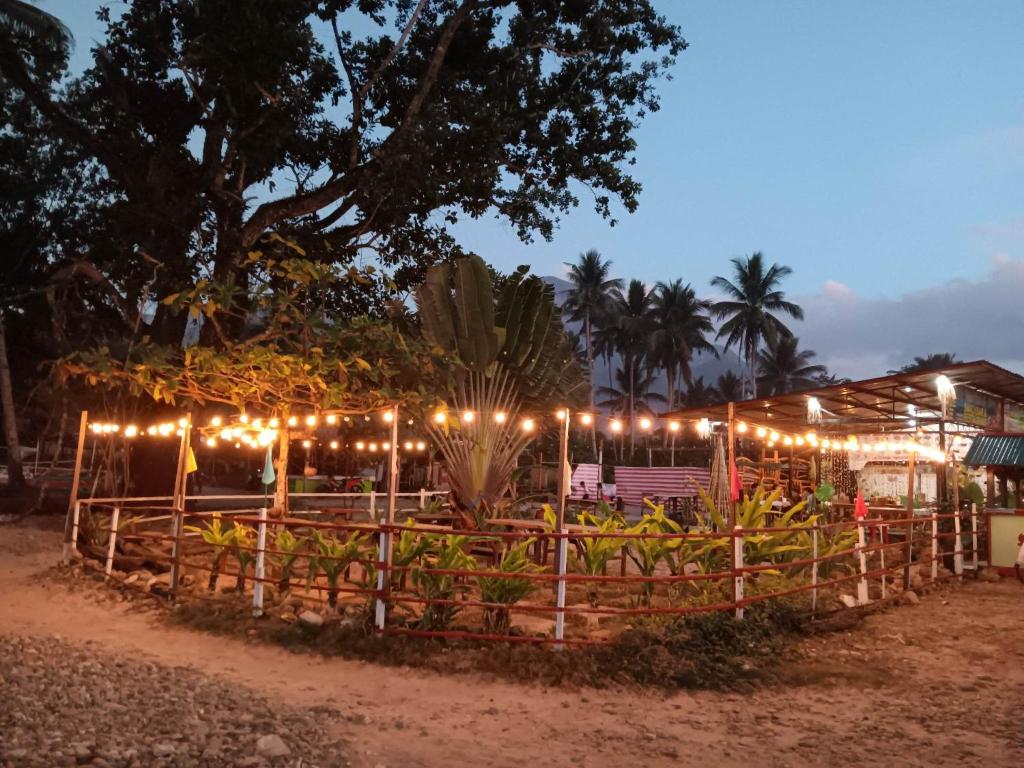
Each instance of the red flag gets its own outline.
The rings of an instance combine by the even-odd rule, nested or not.
[[[868,508],[865,502],[861,491],[859,489],[855,497],[854,512],[855,519],[862,519],[867,517],[868,513]]]
[[[741,491],[741,485],[738,470],[735,461],[733,460],[730,466],[730,491],[731,501],[736,502],[740,501]]]

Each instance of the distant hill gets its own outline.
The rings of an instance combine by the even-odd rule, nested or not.
[[[703,377],[705,384],[714,385],[718,377],[731,370],[738,375],[742,375],[744,368],[741,358],[732,350],[727,351],[720,345],[715,345],[718,352],[718,359],[709,354],[695,355],[691,364],[693,378]],[[566,294],[572,286],[567,280],[552,276],[546,276],[541,278],[554,287],[556,303],[560,305],[564,302]],[[594,367],[594,387],[609,386],[609,366],[601,359],[596,359]],[[655,390],[666,394],[667,384],[663,374],[658,374],[655,380]],[[581,324],[567,321],[565,327],[576,333],[581,333]],[[621,360],[617,357],[612,360],[612,371],[621,365]]]

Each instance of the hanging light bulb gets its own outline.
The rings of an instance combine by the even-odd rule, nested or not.
[[[375,442],[370,442],[368,447],[369,451],[374,452],[376,452],[378,448],[378,444]]]
[[[623,429],[623,425],[621,421],[617,419],[612,419],[609,423],[609,427],[613,433],[621,433]]]
[[[307,416],[305,420],[305,425],[312,427],[316,426],[317,422],[316,416],[311,414],[312,415]]]
[[[91,426],[92,431],[96,434],[101,434],[103,431],[103,425],[99,423],[93,423]]]
[[[222,418],[219,416],[214,416],[210,422],[211,426],[216,427],[220,427],[222,423]]]
[[[652,426],[652,423],[650,419],[646,417],[642,417],[639,421],[640,427],[644,430],[650,430]]]
[[[671,432],[678,432],[680,429],[680,423],[677,421],[669,421],[668,427]]]
[[[825,438],[822,442],[822,448],[828,451],[831,447],[831,440],[827,438]]]
[[[565,420],[567,416],[567,409],[559,409],[556,413],[556,417],[561,421]]]
[[[329,446],[331,450],[337,450],[339,446],[339,444],[337,440],[334,440],[330,441]]]
[[[405,441],[403,445],[404,450],[408,451],[412,451],[414,446],[414,445],[412,441]]]
[[[777,443],[780,439],[779,433],[773,430],[769,435],[769,440],[773,443]]]
[[[384,451],[389,451],[391,447],[390,443],[388,442],[383,442],[381,445],[381,449]]]
[[[418,441],[416,444],[416,448],[418,451],[422,451],[426,449],[426,443],[423,441]]]
[[[793,440],[791,436],[788,435],[784,437],[783,442],[784,446],[789,446],[793,445]]]
[[[337,424],[337,415],[332,413],[325,416],[325,420],[328,425],[333,425]]]
[[[211,448],[215,448],[217,444],[217,442],[215,438],[214,437],[210,437],[206,439],[206,445]]]
[[[312,444],[311,440],[307,439],[302,441],[302,446],[307,449],[309,449],[312,445]]]
[[[384,412],[383,416],[383,420],[387,423],[391,423],[394,419],[394,415],[393,411],[389,410]]]
[[[435,423],[440,424],[444,424],[447,418],[445,412],[441,411],[436,411],[433,418]]]
[[[147,428],[147,434],[151,436],[155,436],[158,432],[158,428],[154,425],[152,425]]]
[[[588,413],[583,413],[580,417],[581,423],[585,426],[589,426],[593,424],[593,416]]]
[[[762,439],[766,437],[769,431],[764,427],[758,427],[756,431],[757,437]]]
[[[268,423],[270,428],[275,429],[279,428],[279,420],[276,418],[271,418]]]
[[[748,432],[748,427],[747,422],[741,421],[736,424],[736,431],[741,434]]]
[[[819,400],[815,397],[808,397],[806,405],[806,414],[807,422],[811,424],[817,424],[822,422],[822,408]]]
[[[503,412],[498,412],[494,414],[494,421],[499,424],[504,424],[508,416]]]
[[[521,426],[524,432],[531,432],[534,430],[535,426],[534,420],[530,418],[524,418],[522,421]]]
[[[806,443],[805,442],[804,438],[801,436],[797,436],[795,439],[795,444],[798,446],[802,446]]]
[[[292,427],[297,426],[298,421],[296,416],[290,416],[287,421],[288,426]]]
[[[262,420],[261,418],[257,418],[252,421],[252,426],[257,429],[263,428],[262,427]]]
[[[138,434],[138,428],[135,424],[130,424],[125,427],[124,433],[125,437],[130,438],[135,438]]]
[[[246,424],[249,422],[249,418],[247,414],[243,412],[239,417],[239,421],[244,424]],[[183,423],[184,419],[179,420],[179,425],[184,427]]]
[[[462,420],[466,423],[471,423],[474,419],[474,412],[466,410],[462,415]]]
[[[361,451],[365,450],[366,446],[364,442],[362,441],[358,441],[355,443],[355,447],[357,451]]]

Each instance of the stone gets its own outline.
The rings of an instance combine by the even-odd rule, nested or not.
[[[1000,575],[994,568],[984,568],[979,571],[977,577],[979,581],[994,583],[1002,580]]]
[[[901,596],[901,602],[906,605],[917,605],[920,603],[920,599],[916,593],[911,590],[906,590]]]
[[[858,604],[857,599],[853,596],[849,594],[841,594],[839,597],[840,602],[847,608],[855,608]]]
[[[298,621],[304,626],[318,629],[324,625],[324,617],[319,614],[309,610],[305,610],[298,614]]]
[[[258,753],[264,756],[272,758],[283,757],[290,755],[290,750],[281,737],[276,734],[269,734],[260,737],[257,741],[256,748]]]
[[[174,744],[167,742],[156,742],[151,748],[153,755],[158,758],[168,757],[176,753],[176,748]]]

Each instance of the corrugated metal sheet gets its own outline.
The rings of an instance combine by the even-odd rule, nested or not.
[[[972,466],[1024,466],[1024,436],[1005,436],[981,435],[975,438],[964,460],[964,464]]]

